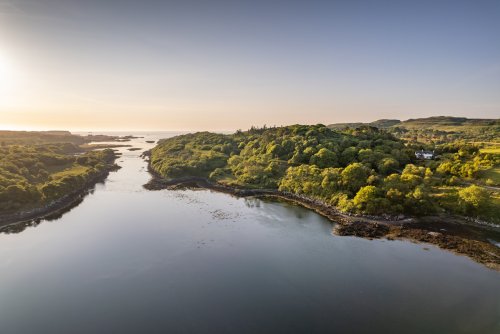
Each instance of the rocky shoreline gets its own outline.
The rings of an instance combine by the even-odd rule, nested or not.
[[[239,197],[256,197],[274,200],[282,200],[308,208],[336,223],[332,233],[342,236],[354,236],[372,239],[377,238],[385,238],[390,240],[401,239],[432,244],[444,249],[452,251],[458,254],[465,255],[490,268],[500,271],[500,248],[490,243],[482,231],[488,229],[487,227],[473,226],[461,217],[454,217],[445,223],[446,217],[432,217],[418,218],[401,216],[395,217],[380,217],[349,215],[339,212],[336,208],[317,200],[287,192],[265,189],[249,189],[232,187],[218,183],[214,183],[203,177],[182,177],[169,180],[165,180],[153,170],[148,163],[149,171],[153,177],[144,187],[150,190],[194,188],[207,189],[228,194]],[[500,236],[500,230],[490,228],[488,232]],[[470,233],[470,229],[474,229],[474,233]]]
[[[470,238],[442,231],[433,231],[428,228],[421,228],[410,224],[392,225],[377,223],[369,223],[356,221],[347,224],[339,223],[334,228],[334,233],[343,236],[353,236],[374,239],[385,238],[389,240],[402,239],[418,242],[429,243],[458,254],[465,255],[478,262],[483,264],[492,269],[500,271],[500,248],[484,240],[479,240],[474,238]]]
[[[9,214],[0,215],[0,228],[5,228],[6,226],[19,224],[25,222],[43,219],[52,216],[57,215],[58,213],[66,211],[81,202],[81,201],[95,186],[97,184],[105,181],[111,171],[119,169],[119,165],[113,165],[86,181],[82,187],[64,196],[41,207],[40,207],[25,211],[21,211]]]

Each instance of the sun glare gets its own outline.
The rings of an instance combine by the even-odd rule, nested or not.
[[[5,56],[0,52],[0,77],[2,78],[7,74],[9,67],[8,62]]]
[[[12,74],[11,71],[11,67],[6,57],[0,52],[0,93],[3,93],[6,88],[7,88],[9,81],[10,78]]]
[[[15,69],[12,63],[8,57],[0,49],[0,107],[5,107],[11,105],[12,101],[14,98],[16,87],[15,73]]]

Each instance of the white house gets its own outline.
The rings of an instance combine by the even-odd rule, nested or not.
[[[415,154],[416,158],[421,159],[425,159],[429,160],[434,158],[435,156],[434,151],[426,151],[422,150],[420,151],[416,151]]]

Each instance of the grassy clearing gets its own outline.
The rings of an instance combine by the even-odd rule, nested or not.
[[[480,150],[481,153],[496,154],[500,154],[500,147],[490,147],[481,149]]]
[[[55,173],[51,175],[54,180],[62,178],[66,176],[73,176],[82,175],[86,173],[89,169],[89,167],[85,166],[77,165],[59,172]]]
[[[496,166],[488,170],[482,171],[479,176],[481,181],[486,183],[486,185],[491,186],[499,186],[500,184],[500,166]]]
[[[500,192],[496,192],[494,191],[492,192],[491,193],[491,204],[487,209],[482,212],[480,218],[481,218],[489,222],[492,222],[496,224],[500,224],[500,216],[498,210],[499,207],[500,209]]]

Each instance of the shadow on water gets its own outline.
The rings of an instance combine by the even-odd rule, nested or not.
[[[412,223],[411,228],[424,230],[430,232],[438,232],[473,240],[490,243],[500,248],[500,227],[484,226],[478,226],[464,223],[460,220],[455,221],[451,219],[449,221],[433,219],[424,219],[424,220]],[[305,218],[308,211],[304,211],[302,207],[292,204],[288,201],[278,198],[254,198],[250,197],[244,199],[246,206],[250,208],[259,208],[267,203],[272,204],[278,203],[287,207],[288,211],[294,214],[295,218],[301,219]],[[335,224],[333,220],[331,224]]]

